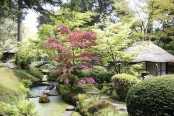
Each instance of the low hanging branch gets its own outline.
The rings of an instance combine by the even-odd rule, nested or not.
[[[58,38],[58,39],[54,37],[48,38],[47,37],[46,42],[44,45],[47,49],[52,50],[56,50],[57,52],[58,53],[54,56],[52,56],[53,60],[56,60],[58,63],[58,67],[62,73],[70,73],[76,70],[77,69],[88,69],[92,68],[92,64],[95,62],[99,63],[99,58],[93,53],[92,52],[94,48],[95,45],[96,47],[96,35],[94,32],[90,31],[75,30],[71,30],[67,27],[62,25],[59,25],[57,28],[59,36],[60,34],[62,38]]]

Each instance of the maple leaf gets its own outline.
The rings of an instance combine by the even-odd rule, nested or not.
[[[57,61],[59,66],[58,66],[62,72],[63,73],[71,73],[71,72],[76,70],[77,69],[88,69],[92,68],[92,62],[99,62],[99,58],[93,53],[92,54],[92,49],[95,49],[91,46],[96,46],[96,35],[95,33],[91,31],[75,30],[71,30],[67,27],[63,25],[59,25],[57,28],[58,32],[58,34],[62,35],[62,37],[65,37],[66,42],[61,39],[53,37],[49,38],[46,39],[46,43],[44,43],[44,45],[47,49],[52,50],[57,50],[57,54],[53,56],[52,55],[53,60]],[[67,36],[64,36],[65,34]]]

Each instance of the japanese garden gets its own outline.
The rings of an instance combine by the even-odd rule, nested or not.
[[[0,116],[174,116],[174,0],[0,0]]]

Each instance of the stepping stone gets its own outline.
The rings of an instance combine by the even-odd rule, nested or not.
[[[111,97],[107,96],[101,96],[100,99],[109,99]]]
[[[66,111],[74,111],[75,109],[75,107],[73,106],[68,106],[66,109]]]
[[[98,95],[99,93],[100,92],[93,91],[89,91],[86,93],[94,95]]]
[[[15,68],[14,64],[9,62],[5,63],[4,62],[4,66],[11,69]]]
[[[74,111],[65,111],[63,115],[64,116],[71,116],[73,112]]]
[[[122,111],[126,111],[127,109],[126,105],[124,104],[113,103],[111,104],[119,110]]]
[[[50,90],[44,90],[43,93],[44,94],[50,93]]]

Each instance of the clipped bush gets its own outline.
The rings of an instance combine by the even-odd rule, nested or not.
[[[125,100],[127,94],[129,89],[136,84],[140,82],[140,81],[137,77],[127,74],[117,74],[113,76],[112,79],[114,83],[114,87],[115,91],[117,94],[120,100]]]
[[[126,101],[127,107],[128,112],[129,116],[174,116],[174,75],[165,75],[167,76],[155,77],[151,78],[143,81],[130,89],[127,95]]]
[[[109,71],[101,71],[103,72],[99,72],[96,76],[95,78],[94,78],[97,83],[104,83],[105,82],[110,83],[111,82],[111,78],[113,75],[113,73]]]

